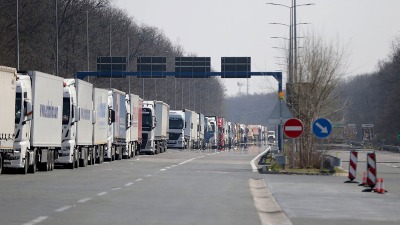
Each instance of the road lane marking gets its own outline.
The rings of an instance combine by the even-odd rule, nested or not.
[[[124,185],[126,187],[130,186],[134,184],[135,183],[131,182]]]
[[[78,203],[84,203],[92,199],[93,198],[85,198],[78,200]]]
[[[49,218],[46,216],[41,216],[35,219],[30,221],[30,222],[23,224],[24,225],[34,225],[40,223],[45,220]]]
[[[111,189],[112,191],[121,190],[123,188],[117,187]]]
[[[152,175],[150,174],[148,175],[145,176],[147,177],[152,177]]]
[[[140,178],[135,180],[137,181],[136,182],[142,181],[144,179]]]
[[[101,196],[108,194],[107,193],[109,192],[101,192],[96,195]]]
[[[62,212],[67,210],[71,208],[73,206],[68,205],[66,206],[64,206],[55,210],[55,212]]]
[[[167,169],[164,168],[162,169],[159,170],[161,171],[165,171]]]

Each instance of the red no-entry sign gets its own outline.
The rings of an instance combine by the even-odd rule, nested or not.
[[[284,132],[287,137],[292,138],[296,138],[300,136],[303,132],[303,128],[304,128],[302,121],[296,118],[292,118],[292,119],[287,120],[284,125]]]

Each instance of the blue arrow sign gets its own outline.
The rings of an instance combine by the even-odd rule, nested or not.
[[[327,138],[332,132],[332,124],[329,119],[323,118],[317,118],[313,123],[312,130],[314,134],[317,138]]]

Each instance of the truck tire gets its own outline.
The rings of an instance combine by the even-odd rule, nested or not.
[[[89,151],[90,153],[88,154],[89,162],[88,160],[88,165],[94,165],[94,149],[91,150],[93,151]]]
[[[82,149],[82,151],[83,159],[79,159],[79,166],[82,167],[86,167],[88,163],[88,154],[87,149]]]
[[[0,174],[4,173],[3,172],[3,160],[1,152],[0,154]]]
[[[74,168],[79,168],[79,164],[78,153],[78,149],[75,149],[74,152]]]
[[[33,154],[33,159],[34,157],[33,164],[29,166],[28,171],[28,173],[32,173],[33,175],[35,173],[37,168],[36,167],[36,156],[37,158],[36,153],[36,149]]]
[[[19,170],[20,174],[26,175],[28,171],[28,165],[29,157],[27,154],[25,158],[24,167],[20,169]]]

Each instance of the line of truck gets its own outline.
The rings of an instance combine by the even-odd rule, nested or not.
[[[66,79],[37,71],[28,71],[22,72],[10,67],[0,66],[0,102],[2,106],[0,110],[0,174],[5,169],[10,170],[14,169],[23,174],[36,172],[36,170],[51,171],[56,166],[74,169],[107,161],[111,161],[131,158],[139,154],[157,154],[165,152],[168,148],[193,149],[229,149],[253,138],[253,133],[258,132],[255,140],[263,140],[262,135],[267,128],[257,125],[255,129],[243,124],[227,122],[224,117],[208,116],[188,109],[176,110],[170,110],[170,106],[165,102],[154,100],[143,100],[139,96],[112,88],[108,89],[96,88],[91,83],[77,79]]]
[[[130,158],[142,153],[158,154],[167,150],[169,105],[159,101],[144,101],[137,95],[125,93],[116,89],[108,89],[94,88],[92,84],[78,79],[66,79],[37,71],[17,72],[15,68],[0,66],[0,91],[1,97],[0,119],[0,173],[5,169],[17,169],[21,174],[33,173],[37,170],[52,171],[57,164],[72,169],[106,161],[111,161]],[[150,127],[146,124],[150,120]]]

